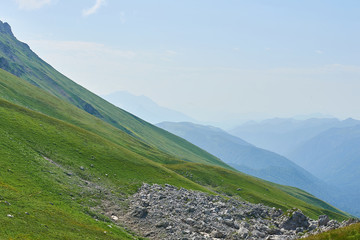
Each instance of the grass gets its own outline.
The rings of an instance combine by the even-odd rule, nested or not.
[[[95,221],[91,216],[99,216],[103,219],[108,219],[94,210],[106,198],[124,199],[130,194],[134,193],[143,182],[163,184],[168,183],[176,186],[210,193],[221,192],[230,195],[237,195],[252,202],[261,202],[284,209],[298,207],[311,215],[322,214],[323,210],[291,196],[265,181],[218,167],[194,163],[161,164],[152,161],[104,138],[78,127],[2,100],[0,100],[0,219],[3,238],[36,239],[97,239],[132,239],[132,234],[106,221]],[[95,188],[87,187],[85,181],[101,188],[102,192]],[[6,214],[12,214],[14,218],[9,218]],[[236,191],[240,186],[244,191]],[[338,218],[345,218],[339,214]]]
[[[143,142],[123,132],[109,124],[81,110],[66,102],[62,101],[42,90],[0,69],[0,96],[15,103],[35,110],[78,126],[104,138],[116,144],[121,146],[128,151],[133,152],[147,159],[163,164],[172,170],[179,170],[173,169],[175,165],[183,167],[184,161],[168,154],[164,153],[153,147],[143,143]],[[346,215],[329,205],[319,200],[316,202],[311,202],[315,206],[323,208]],[[201,179],[206,183],[206,178],[215,180],[210,172],[206,172],[211,168],[203,167]],[[309,195],[301,200],[309,203],[315,198]],[[299,191],[294,188],[287,188],[289,195],[293,191]],[[260,196],[249,198],[249,200],[262,198]],[[180,174],[186,176],[184,171],[176,171]],[[234,195],[236,189],[231,188]],[[224,189],[222,190],[226,192],[229,190]],[[328,213],[332,216],[332,211]],[[260,181],[261,184],[266,181]],[[312,205],[307,207],[311,209]],[[190,162],[187,166],[191,166]],[[336,214],[335,218],[339,218]],[[236,178],[233,182],[237,181]],[[267,201],[271,202],[272,200]]]
[[[0,34],[0,44],[4,46],[0,52],[0,58],[8,64],[2,68],[20,77],[30,83],[57,97],[70,104],[84,110],[115,127],[120,131],[142,141],[147,145],[183,160],[220,166],[231,169],[228,165],[212,155],[188,142],[155,126],[154,126],[131,114],[111,104],[79,85],[60,73],[40,58],[25,44],[19,41],[12,35]],[[16,90],[12,94],[20,93],[20,91]],[[18,102],[25,101],[23,99]]]
[[[307,240],[359,240],[360,238],[360,223],[356,223],[358,224],[354,224],[347,227],[329,231],[327,232],[312,236],[305,238]]]
[[[280,185],[277,185],[276,187],[292,196],[293,196],[298,199],[302,200],[308,203],[319,207],[324,209],[323,213],[327,215],[331,218],[338,218],[336,217],[338,216],[333,214],[335,213],[343,215],[345,214],[348,217],[353,217],[349,214],[345,213],[342,211],[317,198],[310,194],[300,189],[292,187]],[[343,220],[345,219],[340,219]]]
[[[22,108],[4,101],[0,101],[0,200],[0,218],[2,237],[6,238],[53,239],[115,239],[132,238],[123,229],[116,227],[109,228],[107,222],[97,222],[87,214],[89,208],[106,197],[93,189],[86,191],[82,185],[83,180],[89,181],[101,187],[106,191],[111,191],[120,198],[134,193],[143,182],[169,183],[182,187],[204,191],[208,190],[180,176],[164,167],[94,134],[63,122]],[[44,156],[58,164],[60,167],[46,160]],[[71,178],[65,173],[72,173]],[[84,166],[85,170],[81,170],[80,166]],[[13,214],[14,218],[6,217]],[[11,204],[7,205],[5,201]]]
[[[237,196],[254,203],[262,203],[284,209],[298,207],[310,216],[315,218],[319,215],[328,213],[337,220],[345,219],[347,215],[310,195],[293,188],[286,188],[237,172],[215,157],[184,140],[154,126],[110,104],[68,79],[39,58],[26,46],[10,36],[0,35],[0,44],[10,45],[11,62],[5,53],[0,52],[0,57],[9,61],[9,70],[17,73],[28,82],[0,69],[0,220],[1,238],[12,239],[136,239],[133,234],[113,225],[99,208],[104,200],[111,201],[118,204],[129,195],[135,192],[143,182],[163,184],[167,183],[180,187],[197,190],[213,194],[217,192],[231,196]],[[89,103],[96,110],[86,112],[82,110],[85,103]],[[94,217],[101,220],[95,222]],[[15,216],[10,218],[7,214]],[[25,71],[19,71],[24,67]]]
[[[171,152],[165,152],[159,149],[155,146],[147,143],[136,137],[123,131],[100,119],[81,110],[73,105],[54,96],[1,69],[0,70],[0,97],[1,97],[11,102],[67,122],[88,130],[106,138],[118,144],[128,148],[132,148],[132,150],[155,161],[173,161],[174,156]],[[164,131],[169,138],[175,138],[172,140],[161,140],[161,146],[172,145],[175,149],[176,145],[176,141],[187,143],[177,150],[184,153],[180,156],[175,155],[179,159],[187,161],[210,164],[230,168],[220,160],[192,144],[184,140]],[[189,156],[190,152],[196,153],[196,155]],[[202,155],[211,157],[204,158],[200,156]],[[156,135],[152,138],[155,142]]]

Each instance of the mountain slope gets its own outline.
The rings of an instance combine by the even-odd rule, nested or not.
[[[1,169],[0,178],[0,218],[1,238],[12,239],[133,239],[132,235],[112,224],[109,218],[102,215],[92,207],[101,206],[101,201],[123,198],[124,194],[134,191],[143,181],[172,182],[177,179],[185,183],[184,187],[196,186],[175,174],[116,145],[88,132],[65,123],[25,109],[0,100],[0,165]],[[142,171],[142,175],[136,175],[137,171]],[[96,222],[94,218],[101,220]]]
[[[360,169],[360,124],[359,126],[344,128],[332,128],[316,136],[303,144],[293,151],[290,155],[295,162],[312,172],[324,180],[332,182],[336,184],[341,184],[344,188],[348,184],[352,184]]]
[[[12,102],[43,113],[70,123],[87,130],[108,140],[136,154],[142,158],[151,160],[154,162],[162,163],[167,168],[178,173],[184,177],[208,187],[213,188],[217,191],[240,196],[252,202],[263,202],[275,206],[279,206],[285,209],[295,207],[299,207],[312,216],[321,213],[326,213],[338,217],[332,210],[340,214],[345,214],[325,203],[318,205],[313,205],[311,201],[314,197],[310,196],[306,199],[300,201],[295,198],[289,198],[292,195],[279,190],[279,185],[275,185],[231,171],[226,171],[222,168],[212,168],[208,165],[185,164],[183,160],[162,152],[157,149],[143,143],[142,141],[127,134],[107,123],[68,103],[46,92],[3,70],[0,70],[0,98],[4,98]],[[242,181],[245,186],[249,186],[248,190],[239,192],[236,190]],[[181,139],[185,145],[192,145],[185,140]],[[194,146],[192,147],[200,152],[205,152]],[[133,181],[138,178],[136,176],[129,181]],[[273,189],[269,194],[266,189]],[[296,192],[295,188],[289,192]],[[326,210],[318,210],[325,207]],[[141,175],[142,171],[137,173]]]
[[[0,97],[19,105],[26,107],[67,122],[88,130],[113,142],[129,149],[154,161],[164,162],[167,161],[173,161],[174,157],[159,150],[124,132],[86,112],[76,107],[71,104],[59,99],[43,90],[30,84],[23,80],[12,75],[1,69],[0,70]],[[212,156],[203,150],[191,145],[184,140],[180,138],[187,146],[191,146],[192,150],[200,155],[200,154]],[[188,149],[183,148],[184,154]],[[202,162],[201,157],[197,161]]]
[[[164,184],[169,183],[176,186],[208,192],[218,191],[231,195],[236,195],[252,202],[261,202],[271,206],[287,209],[297,207],[315,219],[320,214],[327,214],[336,219],[345,219],[345,214],[319,200],[316,204],[310,204],[296,198],[279,189],[278,185],[270,183],[239,173],[213,166],[178,161],[178,164],[162,165],[149,160],[101,137],[75,126],[15,105],[0,99],[0,165],[2,170],[0,176],[0,217],[2,236],[6,238],[57,239],[81,239],[88,238],[111,239],[133,239],[133,234],[118,227],[109,219],[114,211],[111,207],[114,203],[120,209],[128,195],[134,193],[143,182]],[[314,197],[303,192],[310,199]],[[326,209],[315,206],[323,205]],[[240,186],[243,190],[237,191]]]
[[[273,182],[298,187],[319,196],[325,196],[326,194],[323,183],[308,172],[284,157],[277,154],[254,146],[237,137],[233,136],[218,128],[190,123],[175,123],[165,122],[156,125],[181,137],[213,154],[231,166],[240,171]]]
[[[104,211],[108,203],[121,206],[128,195],[134,193],[143,182],[164,184],[169,183],[176,186],[212,193],[216,192],[239,197],[249,201],[287,209],[296,207],[301,209],[310,216],[315,218],[319,215],[326,214],[338,219],[344,219],[347,215],[326,203],[300,190],[294,188],[280,189],[284,187],[217,166],[211,160],[228,167],[215,157],[182,139],[159,129],[166,137],[154,136],[159,142],[163,141],[164,148],[169,147],[171,151],[163,152],[153,144],[148,144],[140,137],[106,123],[99,118],[63,100],[0,69],[0,135],[1,141],[0,170],[0,210],[8,212],[16,217],[8,218],[5,213],[0,216],[0,222],[7,224],[5,233],[8,238],[61,238],[76,239],[91,238],[81,232],[92,228],[101,239],[107,238],[116,239],[132,238],[131,233],[126,233],[122,228],[111,230],[108,226],[110,214]],[[40,220],[35,224],[23,215],[25,211]],[[127,113],[129,125],[134,121],[138,124],[141,120]],[[107,222],[97,224],[91,217]],[[22,232],[24,223],[30,231]],[[297,197],[295,193],[301,191],[303,198]],[[58,226],[56,220],[67,219]],[[180,157],[168,153],[175,150]],[[14,104],[4,101],[3,97]],[[110,234],[104,236],[104,230]],[[12,203],[8,206],[5,201]],[[240,186],[243,190],[237,191]]]
[[[64,100],[108,123],[119,129],[123,132],[131,136],[140,140],[149,146],[188,161],[211,164],[228,168],[229,167],[218,159],[202,150],[175,136],[142,120],[139,118],[111,104],[67,78],[41,59],[30,49],[28,45],[17,40],[12,33],[9,25],[0,21],[0,68],[1,68],[17,76],[63,100]]]
[[[256,122],[249,122],[230,130],[230,133],[243,139],[257,146],[280,154],[289,157],[288,154],[300,145],[318,134],[328,129],[335,127],[342,127],[353,126],[359,124],[359,121],[352,119],[348,119],[343,121],[333,118],[315,118],[304,120],[275,118],[273,119],[269,119],[258,123]]]
[[[153,124],[165,121],[179,122],[184,121],[189,121],[193,122],[194,120],[184,114],[168,108],[162,107],[157,104],[149,98],[145,96],[136,96],[125,91],[118,91],[101,97],[118,107],[127,111]]]
[[[341,199],[344,206],[343,208],[360,217],[360,208],[358,204],[360,200],[360,182],[359,178],[360,174],[360,125],[352,127],[344,128],[332,128],[314,137],[300,146],[290,154],[291,158],[300,165],[312,172],[328,183],[338,186],[342,191],[338,193],[340,199]]]

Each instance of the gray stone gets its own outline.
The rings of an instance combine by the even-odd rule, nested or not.
[[[318,227],[314,224],[311,224],[308,229],[310,231],[311,231],[317,228]]]
[[[285,218],[282,222],[280,226],[285,229],[288,230],[294,230],[298,227],[302,227],[306,229],[310,226],[308,218],[300,211],[302,210],[298,210],[296,211],[292,211],[288,212],[288,215],[291,215]]]
[[[256,237],[257,239],[262,238],[263,238],[267,235],[266,234],[257,230],[255,230],[251,232],[251,235]]]
[[[148,210],[146,208],[139,206],[135,207],[135,208],[132,213],[132,216],[139,218],[145,218],[148,214]]]
[[[195,220],[191,218],[188,218],[184,220],[184,222],[190,225],[194,225],[195,224]]]
[[[211,234],[212,237],[217,238],[225,238],[226,236],[223,232],[219,231],[213,231]]]
[[[320,216],[319,217],[318,222],[318,226],[326,226],[327,224],[330,220],[330,218],[326,215],[322,215]]]
[[[242,238],[246,238],[248,236],[249,232],[250,231],[246,228],[241,226],[237,232],[238,235]]]
[[[278,209],[265,206],[261,204],[254,204],[238,200],[230,197],[224,198],[220,196],[209,195],[201,192],[182,189],[169,185],[162,186],[157,184],[151,185],[144,183],[140,190],[129,199],[129,209],[122,218],[126,222],[132,222],[145,234],[150,232],[149,239],[197,239],[201,240],[206,239],[272,239],[293,240],[299,238],[298,233],[306,231],[306,235],[316,233],[317,228],[311,229],[318,225],[318,221],[308,219],[300,210],[292,210],[281,216],[282,211]],[[321,232],[341,225],[335,221],[329,221],[328,226],[321,228]],[[342,225],[347,224],[345,221]]]

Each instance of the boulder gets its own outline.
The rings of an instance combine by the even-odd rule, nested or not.
[[[215,238],[226,238],[226,236],[223,232],[219,231],[213,231],[211,234],[212,237]]]
[[[139,218],[146,218],[146,217],[148,214],[148,210],[145,208],[140,206],[136,206],[131,215],[134,217]]]
[[[303,214],[301,210],[296,210],[298,211],[291,212],[287,212],[288,216],[284,218],[280,225],[281,228],[283,228],[287,230],[296,230],[296,228],[301,227],[305,228],[303,229],[308,229],[309,225],[309,219]]]
[[[241,237],[239,238],[243,238],[245,239],[249,234],[249,230],[246,228],[241,226],[237,232],[237,234]]]
[[[318,222],[318,226],[326,226],[330,220],[330,218],[326,215],[323,215],[319,216]]]

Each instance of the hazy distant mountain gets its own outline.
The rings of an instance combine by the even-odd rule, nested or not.
[[[330,168],[329,175],[334,174],[333,180],[324,181],[290,160],[276,153],[259,148],[218,128],[185,122],[178,123],[166,122],[157,124],[157,126],[183,138],[216,156],[229,165],[242,172],[270,181],[286,185],[294,186],[305,190],[329,202],[338,208],[343,209],[356,216],[360,216],[360,207],[358,203],[360,199],[360,126],[352,128],[334,129],[323,135],[321,135],[298,150],[299,157],[298,164],[304,156],[300,156],[300,149],[307,158],[309,165],[314,164],[313,168],[320,169]],[[327,147],[331,142],[334,149],[327,154]],[[316,145],[317,141],[321,142],[323,139],[328,139],[327,143]],[[354,121],[349,119],[343,123],[344,125]],[[342,162],[336,161],[342,157],[345,159]],[[315,163],[318,157],[320,160],[319,164]],[[349,136],[345,136],[349,132],[354,133]],[[349,164],[344,162],[349,157]],[[331,158],[330,156],[338,156],[338,158]],[[308,153],[313,153],[313,155],[305,155]],[[352,191],[345,189],[346,185],[348,189],[352,189]],[[342,178],[338,182],[336,178]],[[314,153],[319,151],[319,155]],[[317,174],[319,172],[315,171],[313,173]],[[325,156],[322,158],[318,156]]]
[[[331,183],[340,185],[345,188],[348,186],[358,186],[360,196],[360,125],[357,126],[344,128],[332,128],[320,134],[309,140],[290,153],[291,159],[317,176]]]
[[[229,131],[230,133],[243,139],[257,146],[280,154],[286,156],[298,146],[320,133],[334,127],[345,127],[357,125],[360,121],[352,119],[351,118],[341,121],[335,118],[315,118],[304,120],[287,119],[279,118],[273,118],[275,119],[270,119],[259,122],[248,122],[237,127]]]
[[[153,124],[158,123],[164,121],[172,121],[177,122],[186,121],[190,121],[194,122],[195,120],[184,114],[180,112],[163,107],[159,106],[159,105],[149,98],[143,95],[139,96],[134,95],[126,91],[118,91],[101,97],[115,105]]]
[[[267,180],[278,183],[298,187],[319,195],[319,189],[317,184],[321,184],[319,180],[311,174],[284,157],[275,153],[256,147],[241,139],[231,135],[221,129],[210,126],[206,126],[185,122],[178,123],[168,122],[164,122],[156,125],[183,138],[218,157],[226,163],[240,171]]]
[[[343,191],[344,209],[354,209],[357,211],[357,215],[360,215],[360,207],[358,203],[360,202],[360,125],[344,128],[332,128],[314,137],[303,144],[289,154],[291,159],[328,183],[340,187]]]
[[[131,239],[138,238],[120,226],[115,227],[104,236],[104,229],[109,230],[106,223],[94,221],[93,217],[107,219],[102,209],[126,203],[125,197],[135,192],[142,183],[172,184],[179,188],[185,188],[214,193],[218,192],[241,196],[244,200],[260,202],[285,209],[297,207],[315,216],[325,213],[340,217],[344,215],[329,205],[304,192],[291,188],[285,190],[280,186],[236,172],[216,157],[180,138],[148,123],[109,103],[67,78],[38,57],[27,45],[18,41],[13,35],[9,25],[0,21],[0,67],[0,124],[0,162],[1,206],[0,223],[1,239],[10,239],[19,236],[31,236],[35,239],[87,239],[94,238]],[[121,209],[114,209],[117,215],[121,214]],[[237,191],[237,187],[242,187],[244,191]],[[106,201],[105,205],[99,199]],[[50,227],[44,231],[44,226]]]

